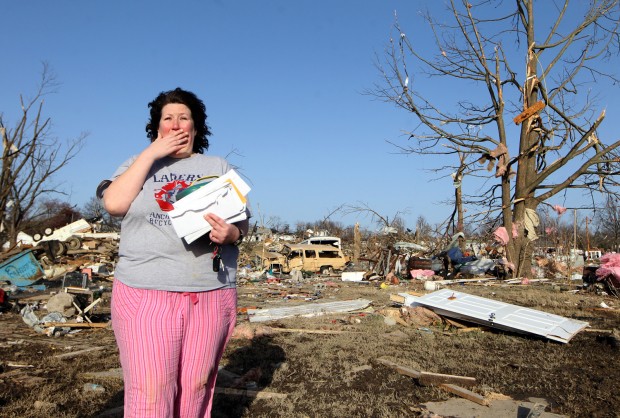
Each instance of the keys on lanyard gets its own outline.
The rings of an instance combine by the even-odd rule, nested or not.
[[[221,250],[220,246],[214,246],[214,247],[212,259],[213,259],[213,270],[214,272],[218,272],[220,271],[221,263]]]

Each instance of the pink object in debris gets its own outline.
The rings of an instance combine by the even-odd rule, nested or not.
[[[554,205],[552,208],[555,210],[558,215],[561,215],[566,212],[567,208],[563,207],[559,205]]]
[[[613,283],[615,287],[620,287],[620,254],[616,253],[607,253],[600,258],[601,266],[597,269],[595,273],[599,280],[602,280],[607,277],[611,277]]]
[[[499,227],[493,232],[495,240],[499,242],[504,245],[508,244],[509,239],[507,231],[505,227]]]
[[[601,267],[620,267],[620,254],[616,253],[607,253],[600,257]]]
[[[503,227],[498,227],[493,233],[496,241],[504,245],[508,244],[509,239],[508,234],[506,228],[502,226]],[[514,223],[512,226],[512,232],[513,238],[519,237],[518,236],[517,226]]]
[[[414,270],[410,270],[411,277],[415,279],[416,278],[427,277],[431,277],[436,273],[432,270],[420,269],[412,269]]]

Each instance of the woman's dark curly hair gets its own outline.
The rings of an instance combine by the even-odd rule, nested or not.
[[[150,109],[150,119],[146,126],[147,137],[153,142],[157,137],[162,110],[164,106],[171,103],[184,104],[190,109],[193,122],[196,133],[193,145],[193,152],[201,154],[209,148],[209,140],[206,138],[212,134],[206,122],[207,118],[205,105],[194,93],[179,88],[173,90],[162,92],[151,102],[147,105]]]

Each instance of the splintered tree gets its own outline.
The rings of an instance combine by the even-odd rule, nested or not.
[[[618,192],[616,177],[619,171],[618,147],[620,143],[616,138],[602,138],[599,129],[606,112],[596,108],[597,89],[615,88],[618,80],[614,74],[619,46],[620,7],[617,0],[565,1],[554,0],[472,1],[450,0],[448,8],[448,24],[435,20],[430,13],[423,14],[434,37],[434,45],[417,43],[414,35],[409,36],[397,20],[395,24],[396,35],[390,41],[384,63],[378,63],[384,79],[369,93],[412,113],[419,122],[414,130],[408,133],[408,143],[397,145],[406,153],[462,156],[453,158],[452,172],[467,170],[469,178],[478,178],[477,190],[463,197],[463,203],[475,209],[467,221],[493,228],[502,226],[511,231],[506,248],[507,257],[516,267],[515,276],[531,275],[531,257],[536,231],[538,207],[557,195],[566,199],[574,193],[590,196],[594,203],[594,192],[611,193]],[[493,174],[486,173],[482,161]]]
[[[56,86],[55,78],[46,64],[44,64],[40,84],[33,98],[28,100],[20,96],[21,114],[13,128],[7,127],[4,115],[0,113],[0,134],[2,138],[2,164],[0,176],[0,216],[2,237],[9,240],[11,246],[15,244],[17,235],[25,221],[36,216],[33,212],[41,198],[48,197],[54,194],[62,194],[57,183],[53,183],[53,176],[73,159],[80,150],[87,135],[82,133],[77,139],[67,142],[64,146],[55,138],[50,135],[51,120],[43,115],[43,97],[52,92]]]

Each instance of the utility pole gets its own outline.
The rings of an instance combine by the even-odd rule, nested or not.
[[[577,233],[577,211],[578,210],[574,209],[574,232],[573,247],[574,251],[576,249]]]
[[[590,249],[589,235],[588,228],[588,223],[589,219],[587,216],[585,219],[586,243],[587,243],[587,250],[589,253]]]

